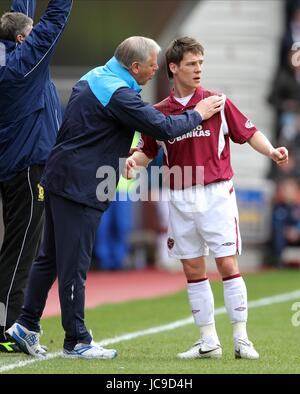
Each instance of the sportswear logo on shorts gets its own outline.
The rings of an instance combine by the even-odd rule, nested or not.
[[[249,129],[254,127],[253,123],[249,120],[247,120],[245,124],[245,126],[248,130]]]
[[[241,312],[245,310],[247,308],[245,307],[240,306],[240,307],[234,309],[234,310],[238,311],[242,311]]]
[[[167,241],[168,250],[169,249],[171,250],[174,246],[175,244],[175,240],[174,239],[169,237]]]
[[[233,242],[225,242],[227,243],[223,243],[222,246],[230,246],[236,244]]]
[[[200,310],[192,310],[192,314],[196,314],[200,312]]]

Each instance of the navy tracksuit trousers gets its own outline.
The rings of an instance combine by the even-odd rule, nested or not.
[[[24,300],[24,293],[30,268],[34,259],[36,258],[43,226],[44,196],[39,185],[44,166],[40,165],[34,165],[19,173],[13,178],[7,181],[0,182],[0,192],[2,197],[3,209],[3,219],[5,231],[3,243],[0,252],[0,342],[6,342],[5,331],[13,325],[20,313]]]
[[[21,314],[17,320],[21,324],[30,330],[39,332],[39,322],[44,309],[49,290],[57,276],[58,278],[62,323],[65,333],[64,349],[72,350],[77,343],[90,343],[92,338],[85,326],[84,319],[85,287],[86,275],[90,266],[92,253],[96,232],[102,212],[51,193],[46,193],[45,204],[45,224],[42,242],[38,257],[34,262],[31,269],[25,295],[25,299]]]

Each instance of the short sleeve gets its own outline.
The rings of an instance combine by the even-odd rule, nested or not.
[[[150,159],[151,159],[155,158],[158,153],[159,147],[156,140],[152,137],[148,136],[142,134],[139,141],[137,146],[138,150],[142,152]]]
[[[254,133],[258,131],[258,130],[246,116],[230,101],[227,97],[225,105],[225,116],[228,128],[228,132],[229,136],[233,142],[237,143],[242,144],[248,141],[252,137]]]

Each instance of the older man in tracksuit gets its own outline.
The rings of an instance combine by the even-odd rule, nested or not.
[[[6,55],[0,65],[0,188],[3,205],[3,216],[5,231],[4,239],[0,254],[0,351],[12,352],[17,350],[6,335],[4,331],[14,323],[20,311],[24,297],[24,290],[30,266],[36,255],[42,228],[44,205],[44,191],[40,183],[44,165],[55,142],[57,133],[61,123],[61,108],[56,89],[50,78],[49,64],[57,44],[66,25],[72,4],[72,0],[50,0],[47,8],[39,23],[33,27],[32,20],[36,6],[36,0],[15,0],[12,4],[12,13],[4,14],[1,19],[1,47],[6,49]]]
[[[214,97],[210,103],[202,102],[193,110],[177,116],[165,116],[150,105],[142,101],[139,93],[142,85],[152,78],[157,69],[157,55],[160,47],[152,40],[144,37],[130,37],[118,46],[114,57],[104,66],[93,69],[74,86],[55,145],[47,162],[42,181],[46,191],[45,212],[46,216],[43,240],[39,255],[32,267],[22,312],[17,321],[8,331],[16,340],[24,352],[42,358],[44,354],[39,343],[39,323],[46,301],[49,290],[57,274],[59,285],[59,293],[62,316],[62,324],[65,331],[63,355],[71,358],[110,359],[116,356],[115,349],[105,349],[94,343],[84,321],[84,299],[86,274],[90,264],[96,230],[102,214],[109,206],[109,194],[112,196],[118,179],[119,159],[128,155],[135,129],[159,139],[171,139],[197,127],[201,121],[219,111],[222,99]],[[106,189],[110,183],[104,173],[109,168],[112,188],[106,197]]]

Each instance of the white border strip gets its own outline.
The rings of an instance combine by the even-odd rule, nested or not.
[[[142,336],[156,334],[161,332],[173,330],[180,327],[191,324],[195,321],[190,317],[185,319],[179,320],[165,325],[154,327],[147,329],[131,333],[126,334],[113,338],[106,339],[102,341],[98,342],[99,345],[104,346],[134,339]],[[248,302],[248,308],[255,308],[263,306],[267,306],[289,301],[300,299],[300,289],[289,293],[285,293],[256,300]],[[61,356],[62,354],[61,352],[49,353],[44,359],[35,358],[0,367],[0,373],[12,370],[17,368],[21,368],[31,364],[39,362],[43,362]],[[215,315],[221,315],[226,313],[225,307],[215,309]]]

